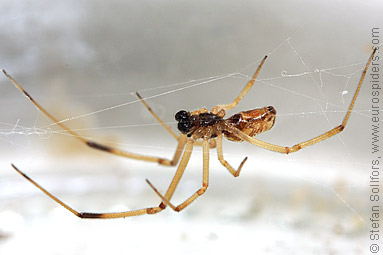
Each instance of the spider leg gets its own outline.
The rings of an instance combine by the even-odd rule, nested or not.
[[[37,183],[16,167],[16,166],[12,164],[12,166],[17,172],[23,176],[30,182],[48,196],[63,207],[75,215],[80,218],[106,219],[119,218],[142,215],[147,214],[152,214],[157,213],[164,209],[159,206],[157,207],[151,207],[137,210],[121,212],[103,213],[80,212],[74,209],[52,194]]]
[[[228,125],[225,126],[225,130],[235,135],[241,139],[259,147],[273,151],[287,154],[295,152],[303,148],[317,143],[327,139],[343,131],[346,126],[356,100],[364,79],[369,66],[376,52],[376,49],[374,49],[365,67],[354,95],[346,114],[341,124],[338,126],[320,135],[308,140],[299,143],[293,146],[289,147],[285,147],[268,143],[247,135],[238,129]]]
[[[159,195],[165,205],[167,205],[173,209],[174,210],[178,212],[182,210],[192,203],[196,198],[204,194],[208,187],[209,179],[209,144],[207,138],[203,138],[203,178],[202,187],[199,189],[191,196],[182,203],[177,206],[175,206],[171,203],[168,195],[169,191],[164,196],[153,186],[149,180],[146,180],[150,187],[155,191],[157,195]],[[177,185],[179,181],[178,179],[177,183]]]
[[[167,132],[171,134],[176,140],[179,140],[180,138],[172,129],[170,126],[166,125],[152,109],[146,102],[138,92],[136,92],[137,97],[138,97],[143,104],[147,109],[153,116],[161,125],[163,127],[167,130]],[[209,140],[209,147],[211,148],[215,148],[216,146],[215,140],[214,139],[210,139],[212,140]],[[202,146],[202,143],[199,141],[197,141],[193,144],[197,146]],[[206,111],[207,113],[207,108]]]
[[[139,160],[152,162],[156,162],[162,165],[173,166],[177,164],[180,157],[183,149],[186,143],[186,138],[184,135],[180,135],[177,139],[178,141],[178,145],[174,155],[171,160],[163,158],[143,155],[133,153],[125,151],[112,147],[108,146],[92,141],[81,136],[77,133],[65,125],[60,121],[53,116],[31,97],[17,81],[10,75],[4,70],[2,71],[6,76],[14,85],[18,89],[44,114],[46,116],[72,136],[88,146],[95,149],[113,154],[124,157]]]
[[[267,56],[265,56],[262,60],[252,78],[242,90],[232,103],[223,105],[218,105],[213,108],[211,112],[216,114],[222,109],[226,111],[227,110],[233,109],[242,99],[248,92],[254,84],[255,80],[257,77],[263,65],[267,58]]]
[[[225,130],[232,133],[239,138],[244,141],[246,141],[254,145],[268,150],[285,154],[287,154],[295,152],[303,148],[314,144],[329,138],[334,135],[335,135],[343,130],[345,128],[340,125],[323,134],[316,137],[303,142],[301,142],[293,146],[289,147],[280,146],[265,142],[256,138],[247,135],[238,129],[235,128],[230,126],[225,127]]]
[[[240,164],[237,170],[236,170],[225,160],[224,159],[223,155],[222,142],[223,136],[221,133],[217,138],[217,150],[218,158],[221,164],[229,170],[229,171],[234,177],[238,177],[243,166],[247,159],[247,157],[246,156]]]
[[[122,212],[102,213],[82,212],[77,211],[42,187],[42,186],[29,177],[15,166],[16,165],[11,164],[13,168],[35,186],[52,199],[66,209],[75,215],[80,218],[108,219],[117,218],[122,218],[126,217],[142,215],[147,214],[154,214],[159,212],[166,208],[166,205],[162,202],[156,207],[150,207],[137,210],[128,211]],[[180,180],[189,161],[192,152],[194,139],[189,139],[186,146],[185,151],[182,157],[174,177],[164,197],[167,201],[170,200]]]
[[[137,91],[136,94],[137,96],[147,109],[161,125],[163,127],[177,140],[179,139],[179,136],[172,130],[170,126],[166,125],[159,117],[151,108],[141,96]]]
[[[171,182],[165,195],[166,199],[170,200],[174,193],[181,179],[190,159],[191,154],[193,150],[194,140],[192,139],[188,139],[186,146],[179,165],[175,174]],[[162,202],[159,207],[165,207],[165,206]]]

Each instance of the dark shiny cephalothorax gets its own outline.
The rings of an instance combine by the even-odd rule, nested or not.
[[[175,116],[175,118],[178,122],[178,128],[183,134],[187,134],[189,138],[193,133],[199,129],[204,128],[213,127],[224,120],[216,114],[211,113],[207,113],[191,114],[191,113],[184,110],[180,110],[182,111],[177,112]],[[215,131],[214,134],[212,133],[209,138],[217,137],[216,136]]]

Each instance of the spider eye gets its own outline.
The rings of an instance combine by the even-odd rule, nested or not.
[[[189,122],[179,122],[178,124],[178,128],[183,134],[187,134],[190,130],[191,126],[191,123]]]
[[[185,120],[189,118],[189,113],[187,111],[183,110],[180,111],[175,114],[175,120],[180,121]]]

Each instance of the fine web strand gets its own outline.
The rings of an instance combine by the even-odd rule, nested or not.
[[[173,85],[163,86],[158,88],[146,89],[141,91],[146,91],[155,90],[161,88],[168,88],[176,86],[179,86],[183,84],[187,84],[191,83],[193,84],[183,86],[183,87],[156,94],[152,96],[147,97],[143,98],[146,100],[171,94],[199,86],[206,84],[224,79],[232,76],[236,74],[229,74],[227,75],[222,75],[204,79],[195,80],[187,81],[189,82],[180,83]],[[132,101],[112,106],[95,111],[89,113],[76,116],[61,120],[58,123],[64,123],[68,121],[71,121],[77,119],[86,117],[115,109],[140,102],[141,101],[137,99]],[[53,126],[58,124],[56,123],[53,123],[48,126]],[[130,92],[131,95],[135,94],[135,92]]]

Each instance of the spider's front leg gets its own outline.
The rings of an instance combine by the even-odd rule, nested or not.
[[[12,82],[14,86],[24,94],[42,113],[63,129],[69,134],[84,144],[94,149],[102,151],[124,157],[139,160],[152,162],[156,162],[162,165],[173,166],[177,164],[181,155],[181,154],[186,142],[186,138],[182,135],[178,136],[168,130],[172,135],[177,137],[178,143],[176,150],[172,159],[168,159],[160,157],[143,155],[133,153],[96,142],[83,137],[79,134],[64,124],[63,121],[60,121],[51,114],[42,106],[28,93],[24,89],[13,77],[4,70],[2,70],[5,76]],[[166,125],[161,121],[159,122],[166,127]]]

